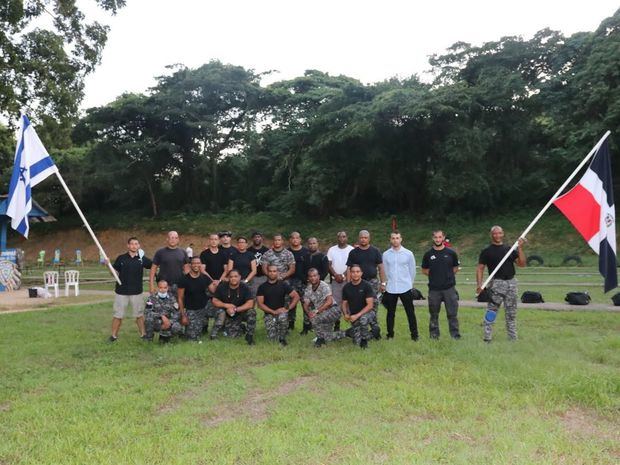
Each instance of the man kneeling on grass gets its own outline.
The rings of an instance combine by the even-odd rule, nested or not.
[[[169,342],[172,336],[183,334],[183,326],[187,325],[188,321],[185,312],[181,313],[175,296],[169,292],[169,288],[168,283],[164,280],[160,280],[157,284],[157,292],[154,293],[147,299],[145,311],[145,339],[149,341],[153,341],[154,332],[159,332],[159,343],[165,343]]]
[[[257,293],[257,300],[259,308],[265,312],[264,318],[267,335],[270,340],[278,340],[282,346],[287,346],[286,336],[289,328],[288,313],[291,309],[295,308],[299,300],[299,294],[286,282],[281,280],[278,275],[278,267],[275,265],[267,265],[267,272],[268,281],[259,286]],[[290,297],[290,302],[288,307],[285,306],[285,299],[287,295]]]
[[[215,307],[225,310],[223,314],[225,321],[218,318],[214,330],[214,334],[217,334],[219,327],[222,323],[228,336],[233,337],[240,337],[245,331],[245,336],[246,342],[250,345],[254,345],[254,334],[256,326],[256,312],[253,307],[254,301],[251,291],[247,284],[241,282],[241,275],[238,270],[232,269],[228,274],[228,282],[221,282],[215,291],[212,302]]]
[[[358,345],[363,349],[367,348],[370,337],[368,326],[373,315],[371,312],[373,310],[375,294],[371,285],[366,281],[362,279],[362,270],[359,264],[352,264],[349,269],[351,281],[344,286],[342,297],[342,309],[345,320],[350,322],[352,326],[353,338],[354,343]]]
[[[316,335],[315,343],[315,347],[320,347],[327,342],[343,338],[345,334],[343,331],[333,331],[334,325],[340,318],[340,311],[332,296],[331,288],[326,282],[322,281],[317,268],[311,268],[307,273],[308,285],[305,291],[302,305],[305,312]]]

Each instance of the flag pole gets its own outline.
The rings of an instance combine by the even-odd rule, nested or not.
[[[64,189],[72,202],[84,224],[89,232],[91,236],[98,248],[102,256],[105,258],[108,268],[118,284],[121,285],[120,279],[116,271],[111,264],[103,248],[94,233],[80,208],[60,173],[57,169],[55,173]]]
[[[519,239],[524,239],[525,241],[526,236],[543,215],[567,186],[583,167],[598,150],[607,137],[612,133],[608,130],[601,138],[588,154],[581,162],[573,172],[566,180],[537,215],[519,237]],[[518,239],[512,246],[493,271],[487,278],[481,286],[481,290],[485,289],[488,284],[506,261],[511,253],[518,247]]]

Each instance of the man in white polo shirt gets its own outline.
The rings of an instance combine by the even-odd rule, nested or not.
[[[383,262],[387,278],[387,283],[385,292],[383,295],[382,302],[387,311],[387,338],[390,339],[394,337],[394,331],[395,313],[398,299],[400,298],[406,313],[409,325],[410,334],[412,340],[417,341],[419,337],[416,317],[414,308],[412,290],[416,272],[415,267],[415,258],[412,252],[401,245],[402,241],[402,235],[397,231],[393,231],[390,236],[390,240],[391,248],[387,250],[383,253]]]

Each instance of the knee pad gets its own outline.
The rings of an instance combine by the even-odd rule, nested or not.
[[[495,320],[497,315],[497,311],[491,310],[487,310],[484,318],[486,323],[493,323]]]

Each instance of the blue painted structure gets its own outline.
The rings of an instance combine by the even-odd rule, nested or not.
[[[0,195],[0,251],[7,249],[7,233],[11,218],[6,215],[8,204],[8,195]],[[52,222],[57,220],[40,206],[34,199],[32,202],[32,209],[29,215],[29,220],[32,222]]]

